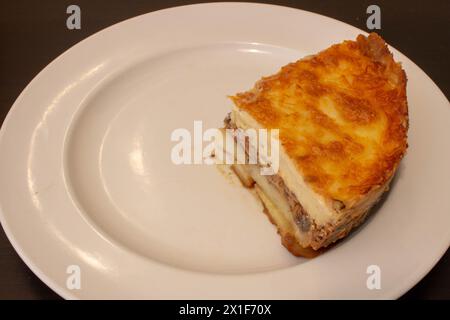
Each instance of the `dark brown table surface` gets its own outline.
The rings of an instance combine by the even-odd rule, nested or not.
[[[1,123],[15,100],[20,93],[36,74],[60,54],[81,40],[98,31],[120,21],[142,14],[164,8],[193,3],[196,1],[92,0],[25,1],[21,0],[2,0],[0,6],[0,71],[0,118]],[[450,52],[449,48],[450,34],[450,1],[444,0],[414,1],[410,0],[394,1],[334,1],[305,0],[301,1],[264,1],[311,11],[335,18],[367,31],[366,26],[366,8],[371,4],[378,4],[381,9],[381,29],[379,33],[393,46],[405,54],[424,70],[436,83],[448,98],[449,97],[450,81]],[[0,299],[59,299],[59,297],[34,275],[18,256],[0,227]],[[405,295],[402,299],[450,299],[450,254],[449,250],[427,276]],[[66,25],[66,8],[72,4],[80,5],[82,26],[80,30],[67,30]]]

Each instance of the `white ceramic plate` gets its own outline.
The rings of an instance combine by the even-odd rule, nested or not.
[[[0,145],[0,184],[1,222],[11,242],[24,261],[50,287],[65,298],[236,298],[273,299],[328,298],[396,298],[408,290],[430,270],[450,245],[450,104],[429,77],[405,56],[393,49],[396,59],[402,62],[408,76],[408,96],[410,111],[409,151],[401,166],[389,195],[371,218],[347,239],[320,257],[310,260],[292,257],[280,244],[280,239],[252,195],[210,166],[175,166],[170,160],[170,133],[177,128],[193,129],[193,120],[203,120],[205,127],[218,127],[232,105],[226,96],[250,88],[258,78],[275,72],[283,65],[346,39],[354,39],[361,31],[338,21],[304,11],[269,5],[217,3],[181,7],[150,13],[115,25],[81,42],[56,59],[30,83],[17,100],[2,127]],[[366,268],[375,264],[381,268],[381,290],[368,290]],[[67,267],[78,265],[81,271],[81,290],[70,290],[66,287]]]

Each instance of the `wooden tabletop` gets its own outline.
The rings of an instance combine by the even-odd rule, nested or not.
[[[203,1],[133,0],[81,0],[59,1],[45,0],[37,1],[15,0],[0,2],[0,119],[1,123],[19,94],[32,79],[36,75],[50,62],[73,45],[92,34],[113,24],[138,15],[165,8],[194,3]],[[450,48],[450,1],[444,0],[414,1],[410,0],[384,1],[338,1],[300,0],[302,1],[263,1],[269,3],[293,7],[319,13],[345,22],[367,31],[366,20],[368,16],[366,9],[372,3],[378,4],[381,10],[381,30],[377,30],[387,42],[409,57],[431,77],[448,98],[450,91]],[[18,256],[0,227],[0,299],[61,299],[51,290],[33,274]],[[403,299],[450,299],[450,254],[449,250],[427,276],[403,297]],[[81,30],[69,30],[66,26],[67,6],[77,4],[81,9]]]

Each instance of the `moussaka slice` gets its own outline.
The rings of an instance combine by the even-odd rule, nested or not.
[[[272,175],[261,175],[257,165],[237,164],[233,168],[246,186],[255,188],[271,220],[277,227],[284,246],[295,255],[311,257],[339,239],[344,237],[364,220],[369,210],[386,190],[407,148],[408,113],[406,94],[406,76],[400,64],[395,62],[384,40],[375,33],[368,36],[359,35],[355,41],[344,41],[321,52],[285,66],[277,74],[260,79],[252,90],[232,96],[234,107],[225,121],[226,128],[255,129],[278,129],[280,142],[279,171]]]

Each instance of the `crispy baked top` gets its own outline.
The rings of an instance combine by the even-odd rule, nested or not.
[[[252,90],[231,97],[238,109],[245,111],[263,127],[280,129],[280,140],[285,152],[294,162],[308,184],[317,192],[328,198],[339,200],[351,206],[374,188],[381,186],[391,178],[407,147],[408,115],[406,93],[406,76],[399,63],[395,62],[383,39],[373,32],[367,37],[359,35],[355,41],[345,41],[340,44],[334,45],[314,56],[303,59],[285,66],[275,75],[262,78]]]

